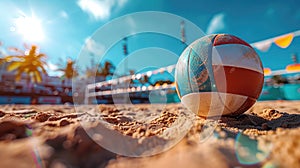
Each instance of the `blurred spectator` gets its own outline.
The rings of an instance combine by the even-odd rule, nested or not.
[[[276,84],[285,84],[289,83],[287,79],[281,75],[274,75],[272,78],[273,83]]]

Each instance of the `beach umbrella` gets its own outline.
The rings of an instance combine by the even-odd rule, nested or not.
[[[291,64],[286,66],[286,71],[289,72],[300,72],[300,63],[294,63],[296,64]]]

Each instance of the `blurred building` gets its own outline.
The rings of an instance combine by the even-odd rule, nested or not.
[[[32,82],[29,75],[25,73],[22,74],[20,80],[16,82],[15,75],[14,71],[9,72],[6,70],[8,65],[11,63],[5,62],[0,65],[0,104],[8,104],[12,103],[23,104],[30,104],[34,103],[43,104],[54,104],[69,103],[73,103],[72,95],[72,80],[61,79],[60,77],[56,76],[49,76],[45,74],[42,75],[42,82],[38,83]]]

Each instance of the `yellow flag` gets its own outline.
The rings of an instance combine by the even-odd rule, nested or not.
[[[289,72],[300,72],[300,64],[298,63],[296,64],[291,64],[287,66],[286,67],[286,71]]]
[[[282,48],[287,48],[291,43],[293,39],[294,35],[295,34],[291,33],[277,38],[275,40],[274,38],[274,43],[278,46]]]
[[[272,71],[271,70],[270,68],[264,68],[264,75],[270,75]]]

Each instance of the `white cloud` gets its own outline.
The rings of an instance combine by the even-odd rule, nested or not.
[[[62,18],[67,19],[69,18],[69,16],[66,11],[62,10],[59,14]]]
[[[50,62],[48,62],[47,65],[48,65],[48,69],[54,71],[58,69],[58,66]]]
[[[49,76],[60,76],[64,73],[60,71],[56,71],[60,68],[58,66],[50,62],[47,62],[47,65],[49,65],[45,67],[46,71],[47,71]]]
[[[4,47],[3,46],[2,48],[3,44],[0,40],[0,58],[3,56],[7,55],[7,53]]]
[[[98,56],[103,54],[105,49],[105,48],[102,44],[98,43],[94,40],[92,38],[88,37],[85,41],[85,49],[90,53],[95,55],[99,55]]]
[[[214,15],[209,24],[207,28],[207,29],[206,33],[208,34],[215,33],[219,32],[225,29],[226,26],[224,20],[225,15],[224,13],[221,13]]]
[[[6,51],[4,49],[0,49],[0,58],[5,55],[7,55]]]
[[[121,7],[128,1],[126,0],[78,0],[77,3],[80,8],[85,12],[86,12],[93,18],[97,20],[109,18],[111,14],[111,10],[115,7]]]

